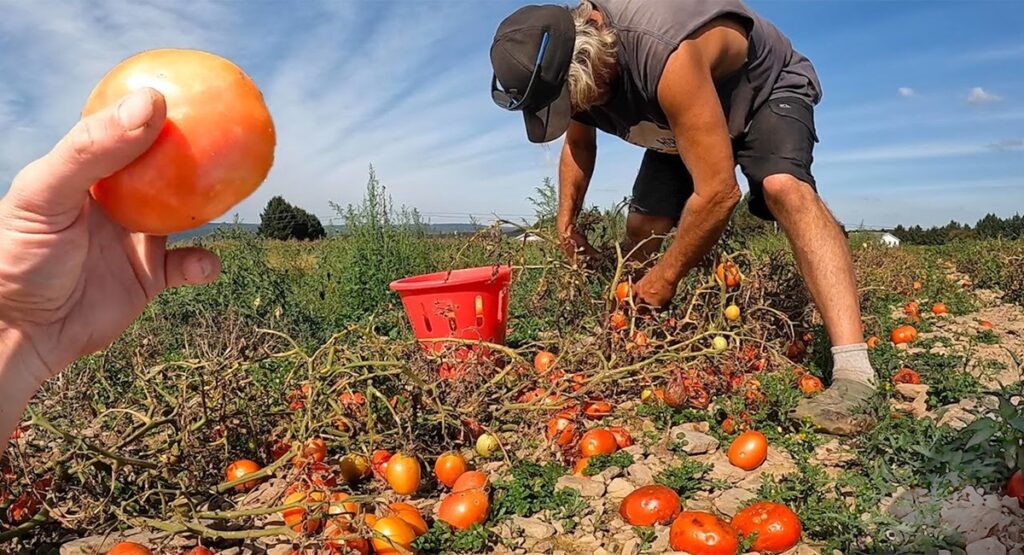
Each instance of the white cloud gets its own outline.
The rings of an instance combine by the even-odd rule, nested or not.
[[[1002,97],[986,91],[981,87],[973,87],[970,91],[967,97],[967,102],[975,104],[989,103],[1002,100]]]
[[[988,153],[993,150],[990,145],[974,143],[902,143],[876,147],[858,148],[840,151],[825,151],[820,156],[816,156],[816,160],[825,163],[856,162],[878,162],[940,158]]]
[[[901,97],[908,98],[913,97],[917,95],[916,91],[912,88],[908,87],[899,87],[898,92]]]

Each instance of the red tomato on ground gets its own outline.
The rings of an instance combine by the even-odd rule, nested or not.
[[[452,493],[442,499],[438,509],[438,518],[455,528],[463,530],[469,528],[474,524],[482,524],[487,520],[489,509],[489,499],[487,493],[480,489],[474,488]]]
[[[263,182],[272,166],[276,139],[274,125],[261,93],[254,83],[238,66],[219,56],[204,51],[179,49],[158,49],[139,53],[122,62],[106,74],[90,95],[82,112],[84,117],[112,105],[126,95],[145,86],[161,91],[166,102],[166,122],[151,148],[123,169],[97,182],[92,189],[92,195],[110,217],[129,230],[157,235],[166,235],[198,227],[222,215],[253,192]]]
[[[584,404],[584,412],[587,418],[594,420],[598,420],[610,415],[613,409],[612,405],[606,401],[594,400],[596,401],[589,401]]]
[[[569,418],[564,415],[556,415],[547,422],[546,438],[560,447],[566,447],[570,445],[576,437],[577,429],[571,418]]]
[[[766,438],[761,432],[755,431],[749,431],[741,434],[733,441],[728,450],[728,460],[735,466],[744,470],[751,471],[763,464],[767,457],[768,442]]]
[[[541,351],[536,354],[534,361],[534,366],[536,371],[541,374],[545,373],[556,363],[556,358],[553,353],[546,351]]]
[[[580,440],[579,446],[582,456],[586,457],[604,454],[611,454],[618,450],[618,445],[615,436],[609,431],[605,429],[594,429],[585,433]]]
[[[758,502],[742,510],[733,517],[732,524],[744,538],[755,533],[755,540],[752,546],[753,550],[764,553],[779,553],[789,550],[799,542],[802,531],[802,527],[799,517],[785,505],[769,502]]]
[[[634,444],[634,440],[625,428],[621,427],[611,427],[607,429],[614,437],[619,448],[624,449]]]
[[[1021,505],[1024,506],[1024,471],[1018,470],[1009,479],[1006,490],[1008,496],[1017,498]]]
[[[421,469],[419,460],[412,456],[408,456],[403,454],[396,454],[388,460],[385,476],[388,483],[397,494],[402,495],[411,495],[420,487]]]
[[[214,555],[214,552],[207,548],[203,546],[196,546],[184,554],[187,555]]]
[[[669,531],[669,542],[672,549],[698,555],[735,555],[739,549],[739,539],[736,530],[728,523],[710,513],[699,511],[683,511],[672,524]]]
[[[894,374],[892,380],[894,384],[921,384],[921,380],[919,374],[915,371],[909,368],[903,368]]]
[[[123,542],[114,546],[108,553],[108,555],[152,555],[152,551],[140,544],[132,542]]]
[[[442,455],[438,458],[435,464],[435,475],[439,482],[448,487],[453,487],[460,476],[467,471],[467,464],[465,459],[460,453],[454,452],[450,452]]]
[[[467,471],[460,476],[455,482],[452,487],[452,492],[457,492],[472,489],[485,489],[488,483],[488,477],[485,473],[478,471]]]
[[[620,505],[619,513],[623,520],[634,526],[652,526],[656,524],[668,524],[680,514],[681,506],[680,499],[674,490],[662,485],[648,485],[637,489],[626,496]]]
[[[810,374],[803,374],[798,379],[798,387],[804,395],[810,396],[821,392],[824,388],[820,379]]]

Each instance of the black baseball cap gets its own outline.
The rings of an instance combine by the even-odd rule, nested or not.
[[[492,79],[492,98],[497,105],[508,110],[522,111],[529,140],[535,143],[549,142],[561,136],[567,130],[572,114],[568,84],[568,74],[575,43],[575,27],[569,8],[553,5],[532,5],[521,8],[502,21],[497,30],[490,52],[494,75]]]

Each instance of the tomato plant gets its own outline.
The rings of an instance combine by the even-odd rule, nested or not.
[[[87,116],[112,105],[123,97],[143,86],[154,88],[163,95],[166,105],[166,118],[158,138],[148,150],[121,170],[98,181],[92,188],[92,195],[110,217],[129,230],[157,235],[165,235],[199,227],[220,216],[249,195],[264,181],[272,165],[276,139],[274,125],[261,93],[254,83],[238,66],[217,55],[196,50],[158,49],[139,53],[123,61],[105,75],[89,96],[82,113]]]

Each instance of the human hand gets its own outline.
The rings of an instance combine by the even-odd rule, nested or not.
[[[634,284],[632,289],[636,304],[648,306],[657,309],[665,308],[670,304],[676,293],[678,283],[664,274],[659,265],[656,265]]]
[[[560,242],[562,249],[569,261],[575,263],[581,258],[589,258],[596,257],[600,255],[599,251],[591,245],[585,234],[581,233],[574,225],[561,226],[560,233]]]
[[[166,288],[214,282],[220,271],[220,259],[202,248],[166,249],[166,237],[130,233],[109,218],[88,194],[92,184],[124,167],[148,149],[162,130],[167,107],[160,92],[146,88],[127,96],[117,104],[80,121],[48,154],[28,165],[15,177],[7,194],[0,201],[0,348],[5,360],[17,360],[17,376],[38,386],[80,357],[107,347],[140,315],[149,301]],[[0,366],[4,379],[16,370]]]

